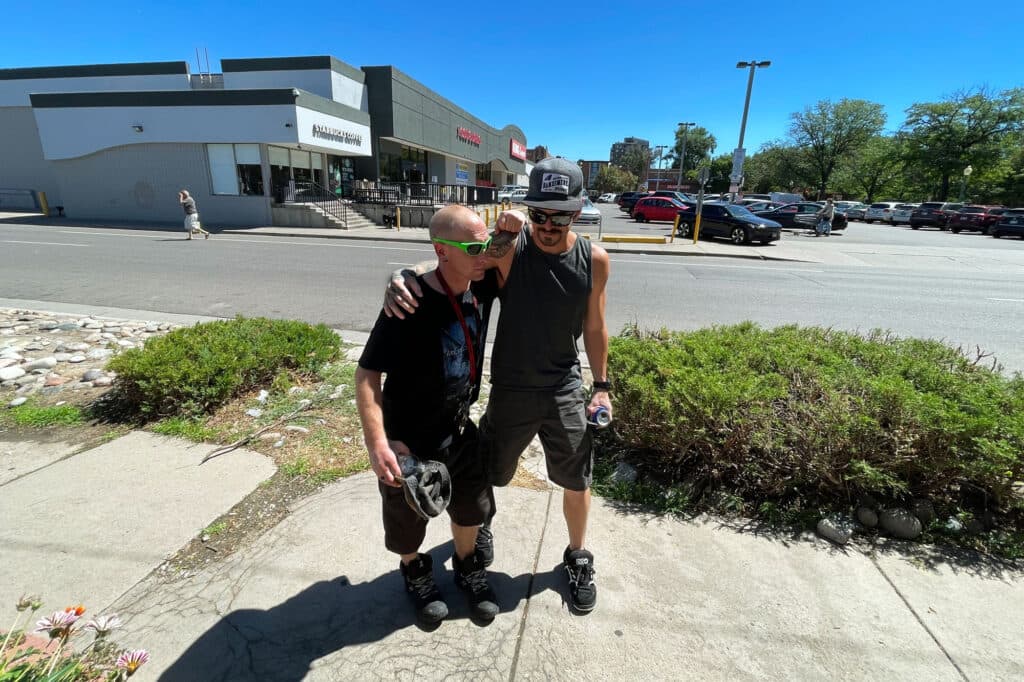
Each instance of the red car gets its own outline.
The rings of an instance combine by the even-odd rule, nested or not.
[[[955,234],[965,230],[978,231],[984,234],[988,234],[992,225],[999,222],[1005,210],[1003,207],[991,206],[968,205],[963,207],[957,212],[950,215],[948,222],[948,228]]]
[[[658,196],[648,196],[636,202],[631,213],[632,217],[638,222],[665,221],[673,223],[679,211],[688,209],[686,205],[674,199]]]

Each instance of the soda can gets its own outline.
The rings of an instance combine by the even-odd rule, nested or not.
[[[602,406],[598,406],[588,418],[588,423],[597,428],[606,428],[612,421],[610,413],[608,409]]]

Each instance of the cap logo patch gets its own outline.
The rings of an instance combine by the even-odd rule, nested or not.
[[[570,178],[566,175],[555,173],[544,173],[542,178],[541,191],[545,193],[554,193],[569,196]]]

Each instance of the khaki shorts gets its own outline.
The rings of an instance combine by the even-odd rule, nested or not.
[[[593,459],[593,442],[586,418],[587,394],[581,387],[560,392],[531,392],[511,391],[492,388],[489,398],[486,412],[480,423],[481,448],[491,485],[506,486],[514,476],[520,457],[534,436],[539,436],[545,455],[548,474],[551,481],[566,489],[580,491],[588,489],[592,481]]]

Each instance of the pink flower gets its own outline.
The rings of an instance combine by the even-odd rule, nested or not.
[[[35,632],[47,632],[52,640],[61,637],[67,637],[73,624],[81,617],[73,611],[56,611],[48,617],[38,621]]]
[[[105,615],[95,617],[84,626],[86,630],[93,630],[98,638],[105,636],[115,629],[121,627],[122,623],[117,615]]]
[[[149,655],[147,651],[139,649],[140,650],[131,650],[123,652],[118,658],[115,664],[116,667],[124,669],[130,677],[138,668],[149,660]]]

